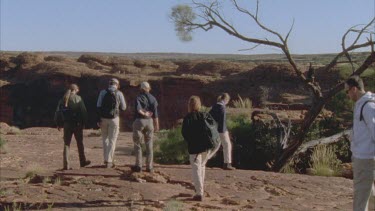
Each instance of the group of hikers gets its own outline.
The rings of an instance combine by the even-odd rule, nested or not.
[[[188,102],[188,113],[184,119],[182,126],[182,134],[188,145],[188,151],[190,155],[190,161],[193,172],[193,181],[196,191],[196,195],[192,198],[199,201],[203,201],[203,186],[206,162],[217,152],[222,142],[223,147],[224,159],[223,169],[228,170],[232,170],[236,169],[232,165],[232,147],[228,131],[226,125],[226,114],[225,107],[230,102],[230,97],[228,93],[223,93],[218,97],[217,102],[208,113],[201,111],[201,102],[199,96],[191,96]],[[145,81],[140,84],[140,92],[135,101],[134,121],[132,126],[133,132],[133,136],[135,163],[130,169],[134,172],[142,172],[142,140],[144,140],[146,151],[146,172],[154,173],[153,162],[153,140],[154,132],[159,131],[159,122],[158,103],[155,97],[150,93],[151,87],[149,83]],[[84,152],[83,135],[84,126],[87,121],[88,117],[87,111],[83,99],[78,95],[79,87],[75,84],[71,84],[58,104],[55,114],[55,120],[58,130],[63,129],[64,136],[63,165],[63,170],[67,170],[72,169],[69,160],[69,150],[73,134],[77,143],[80,164],[81,168],[90,165],[91,161],[87,159]],[[116,144],[120,129],[120,111],[125,111],[127,106],[124,95],[120,90],[120,83],[118,79],[114,78],[109,79],[108,88],[101,90],[98,97],[96,106],[98,119],[96,124],[100,127],[103,145],[103,155],[105,168],[111,168],[115,167],[114,156]]]
[[[183,121],[181,133],[188,146],[189,158],[192,170],[193,183],[195,187],[195,194],[192,200],[202,201],[204,196],[205,167],[207,162],[218,150],[223,145],[224,161],[223,169],[230,170],[236,169],[232,166],[232,147],[226,123],[226,106],[230,100],[229,93],[224,93],[218,96],[216,104],[207,112],[201,112],[201,99],[197,96],[191,96],[187,104],[188,112]],[[365,91],[362,79],[358,76],[352,76],[345,82],[345,90],[349,98],[355,102],[351,140],[354,191],[353,210],[363,211],[367,209],[373,188],[375,177],[375,94]],[[135,101],[135,119],[133,123],[133,136],[135,159],[135,164],[130,168],[134,172],[141,172],[143,163],[141,143],[143,138],[146,146],[146,171],[153,173],[153,133],[159,130],[158,109],[158,103],[155,97],[150,93],[151,87],[148,82],[141,82],[140,87],[140,92]],[[69,148],[73,133],[76,138],[81,168],[92,163],[85,158],[83,142],[83,127],[87,119],[87,112],[82,98],[78,95],[79,87],[72,83],[58,104],[55,115],[55,120],[58,124],[58,129],[64,127],[64,140],[63,169],[70,169],[69,158]],[[114,168],[114,153],[119,132],[119,114],[126,109],[126,103],[123,93],[119,90],[120,84],[117,79],[111,78],[107,89],[101,91],[97,101],[98,125],[101,129],[103,145],[104,165],[108,168]],[[62,114],[63,124],[59,123],[60,115]]]

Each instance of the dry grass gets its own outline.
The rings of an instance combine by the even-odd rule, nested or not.
[[[38,164],[35,163],[30,165],[26,168],[26,173],[24,178],[28,180],[32,179],[37,175],[39,175],[45,172],[45,169],[41,166]]]
[[[233,100],[232,103],[235,108],[250,108],[251,110],[252,106],[252,101],[248,98],[242,99],[240,95],[238,95],[238,100]]]
[[[21,130],[17,127],[13,126],[9,128],[7,132],[8,135],[17,135],[21,134]]]
[[[311,162],[312,174],[320,176],[336,176],[341,174],[341,161],[338,160],[336,155],[332,147],[321,145],[319,146],[315,147],[314,151],[311,157]]]
[[[7,144],[5,140],[6,139],[2,139],[4,138],[0,136],[0,154],[6,154],[7,152]]]

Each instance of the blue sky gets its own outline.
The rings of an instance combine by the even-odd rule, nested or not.
[[[0,29],[0,50],[33,51],[71,51],[133,53],[156,52],[200,53],[221,54],[237,54],[282,53],[278,50],[270,48],[259,47],[251,51],[238,51],[242,49],[251,48],[251,45],[230,36],[219,30],[213,30],[208,32],[196,31],[191,42],[181,42],[176,35],[173,24],[168,17],[173,5],[191,2],[188,0],[49,0],[1,0]],[[289,47],[292,53],[300,54],[321,53],[332,53],[339,52],[341,47],[341,38],[348,28],[355,25],[368,23],[375,15],[375,0],[260,0],[260,17],[264,24],[283,34],[287,33],[294,18],[295,24],[289,42]],[[225,16],[239,28],[244,33],[262,37],[266,36],[251,24],[248,18],[234,13],[228,0],[223,3]],[[254,0],[239,0],[241,4],[250,10],[254,10]]]

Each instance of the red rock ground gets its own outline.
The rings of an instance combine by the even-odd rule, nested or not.
[[[305,210],[351,210],[352,198],[352,180],[336,177],[325,177],[243,170],[227,171],[216,168],[208,168],[205,185],[206,195],[203,202],[196,202],[190,200],[194,192],[191,183],[191,170],[189,165],[160,165],[156,164],[155,173],[131,173],[129,166],[133,163],[131,133],[121,132],[119,138],[115,155],[116,165],[115,169],[107,169],[102,167],[102,145],[99,137],[92,135],[96,132],[92,130],[84,130],[84,139],[86,155],[93,163],[86,168],[79,168],[77,148],[73,140],[71,148],[71,158],[73,170],[61,171],[63,146],[62,139],[62,133],[52,128],[31,128],[1,135],[8,142],[0,157],[0,185],[0,208],[13,207],[20,207],[24,210],[35,210],[52,208],[52,210]],[[37,176],[30,180],[25,176],[32,171],[37,172]]]

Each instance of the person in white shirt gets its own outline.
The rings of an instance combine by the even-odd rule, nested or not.
[[[120,86],[119,80],[115,78],[111,78],[109,82],[108,88],[100,91],[97,102],[97,109],[100,119],[98,119],[98,126],[100,126],[102,135],[104,164],[106,168],[111,168],[115,167],[114,162],[114,157],[116,145],[117,140],[120,129],[120,110],[125,112],[126,106],[126,102],[123,93],[119,90]]]
[[[348,96],[355,104],[353,116],[353,127],[351,141],[352,158],[354,191],[353,208],[354,211],[367,211],[368,209],[370,199],[373,185],[374,185],[375,175],[375,94],[364,90],[364,85],[362,79],[358,76],[352,76],[345,82],[345,89]]]

